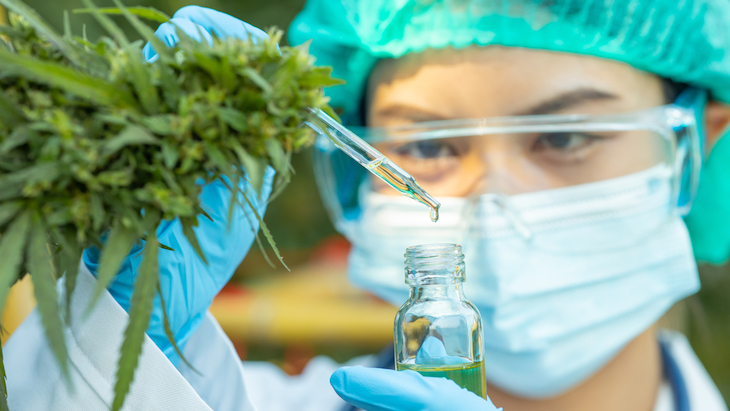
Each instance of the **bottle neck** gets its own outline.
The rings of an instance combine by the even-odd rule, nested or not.
[[[411,290],[411,296],[414,301],[432,300],[461,300],[465,299],[461,282],[458,282],[450,284],[433,284],[415,285]]]
[[[429,244],[409,247],[405,253],[406,261],[406,282],[411,288],[411,299],[418,300],[464,299],[461,285],[465,279],[465,271],[464,258],[459,245],[451,244]]]

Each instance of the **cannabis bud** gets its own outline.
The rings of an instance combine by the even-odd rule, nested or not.
[[[88,0],[88,8],[109,35],[95,42],[71,34],[66,14],[65,33],[61,36],[20,0],[0,0],[10,12],[10,26],[0,28],[0,257],[0,306],[3,306],[10,286],[28,271],[33,277],[38,308],[48,340],[63,371],[68,372],[66,347],[63,332],[63,312],[67,313],[83,248],[94,245],[102,249],[94,302],[113,278],[130,248],[140,239],[145,239],[144,258],[135,288],[117,376],[115,410],[121,408],[136,367],[158,283],[157,256],[160,247],[154,231],[163,219],[179,219],[190,243],[205,260],[193,230],[206,207],[197,200],[203,184],[220,179],[228,183],[236,198],[248,199],[239,182],[244,179],[258,192],[261,188],[266,168],[272,166],[276,173],[272,197],[279,193],[291,177],[291,154],[314,141],[311,130],[299,126],[311,116],[308,108],[329,110],[322,88],[336,83],[328,68],[316,67],[304,47],[278,47],[282,31],[270,30],[268,39],[259,41],[213,38],[212,44],[199,43],[178,30],[179,44],[167,48],[138,17],[164,22],[170,18],[152,8],[123,8],[99,10]],[[106,14],[123,14],[144,40],[130,41]],[[141,51],[144,41],[149,41],[159,56],[154,62],[146,62]],[[54,279],[65,276],[65,304],[59,304]],[[260,215],[256,215],[265,236],[274,245]]]

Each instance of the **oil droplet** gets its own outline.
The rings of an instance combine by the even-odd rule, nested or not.
[[[433,208],[430,211],[430,218],[432,222],[437,222],[439,217],[438,210],[439,209]]]

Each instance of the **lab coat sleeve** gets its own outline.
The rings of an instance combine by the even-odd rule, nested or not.
[[[276,365],[268,362],[244,362],[246,386],[250,389],[250,397],[253,404],[261,410],[270,411],[340,411],[347,405],[335,392],[331,386],[329,380],[332,373],[340,367],[357,365],[370,366],[376,366],[378,357],[374,355],[353,358],[345,364],[341,364],[326,356],[320,356],[313,358],[299,375],[289,375]]]
[[[96,280],[83,264],[80,268],[72,301],[70,326],[65,329],[69,357],[70,385],[66,384],[46,339],[37,311],[33,311],[13,334],[3,348],[6,368],[9,406],[11,411],[80,411],[109,409],[113,401],[116,366],[128,318],[127,314],[106,291],[90,315],[84,316]],[[159,410],[226,411],[230,410],[255,411],[246,394],[240,362],[233,348],[212,317],[208,315],[198,331],[192,337],[186,350],[193,365],[201,374],[193,378],[189,369],[179,372],[153,342],[146,336],[132,386],[127,396],[123,410]],[[58,288],[62,294],[64,284],[60,280]]]

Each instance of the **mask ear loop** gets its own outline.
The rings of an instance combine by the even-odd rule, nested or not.
[[[532,231],[527,223],[526,223],[512,203],[509,197],[503,193],[494,193],[492,199],[493,203],[497,205],[507,218],[512,226],[523,238],[526,242],[531,242],[534,236]]]
[[[467,239],[465,236],[472,231],[472,222],[477,218],[476,211],[479,205],[485,203],[494,203],[504,215],[510,224],[522,237],[527,242],[531,242],[534,237],[534,232],[521,216],[520,213],[513,204],[509,196],[500,192],[469,196],[461,212],[460,220],[457,226],[457,232],[461,235],[459,239],[463,242]]]

